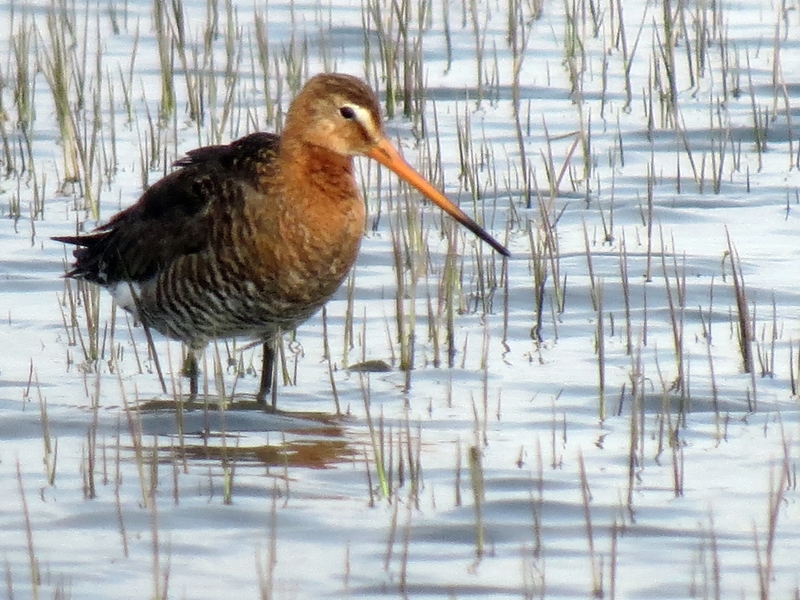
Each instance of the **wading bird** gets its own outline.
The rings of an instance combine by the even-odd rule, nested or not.
[[[321,74],[310,79],[290,105],[282,134],[254,133],[229,144],[194,149],[174,164],[180,168],[153,184],[137,202],[88,234],[52,238],[76,246],[72,268],[65,276],[85,279],[108,289],[118,304],[145,325],[188,346],[186,372],[190,379],[190,395],[195,398],[198,391],[198,355],[210,341],[219,338],[246,337],[263,342],[263,364],[257,402],[266,406],[266,397],[271,388],[276,344],[282,331],[291,331],[318,311],[338,289],[355,261],[365,226],[365,208],[354,177],[353,156],[365,155],[390,169],[501,254],[510,255],[504,247],[407,164],[385,135],[376,94],[360,79],[343,74]]]

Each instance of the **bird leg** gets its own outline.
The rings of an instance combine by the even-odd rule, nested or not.
[[[188,348],[184,361],[183,368],[183,375],[189,378],[190,401],[196,400],[198,392],[198,387],[199,369],[197,352],[193,348]]]
[[[272,383],[275,360],[275,347],[276,339],[274,338],[263,342],[263,350],[261,379],[258,392],[256,398],[257,403],[266,406],[266,398],[272,387]],[[273,401],[270,409],[274,412],[276,408],[275,398],[273,395]]]

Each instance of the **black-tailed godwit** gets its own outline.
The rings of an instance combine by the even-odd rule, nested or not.
[[[281,332],[293,330],[320,309],[338,289],[356,259],[365,225],[365,207],[353,175],[353,156],[364,155],[389,168],[504,256],[510,255],[506,249],[406,163],[384,134],[378,101],[373,91],[361,79],[341,74],[321,74],[309,80],[288,109],[282,134],[255,133],[226,145],[198,148],[174,164],[180,168],[152,185],[136,203],[88,234],[53,238],[76,247],[74,265],[66,276],[91,281],[108,289],[121,307],[135,315],[144,325],[187,345],[191,397],[196,397],[198,389],[197,356],[212,339],[242,336],[263,341],[263,367],[256,401],[265,405],[271,387],[275,347]]]

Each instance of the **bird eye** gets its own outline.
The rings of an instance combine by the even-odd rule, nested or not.
[[[355,118],[355,111],[349,106],[344,106],[339,109],[340,114],[344,119],[351,120]]]

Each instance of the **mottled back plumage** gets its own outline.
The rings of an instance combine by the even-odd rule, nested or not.
[[[181,257],[204,252],[213,253],[213,230],[229,221],[228,215],[241,214],[243,207],[243,185],[258,187],[260,178],[268,178],[274,168],[280,137],[270,133],[254,133],[227,145],[209,146],[189,151],[185,157],[175,162],[174,166],[183,167],[153,184],[135,204],[117,214],[108,222],[86,235],[55,237],[54,240],[76,245],[74,267],[66,277],[82,278],[105,286],[125,281],[140,283],[157,275]]]

